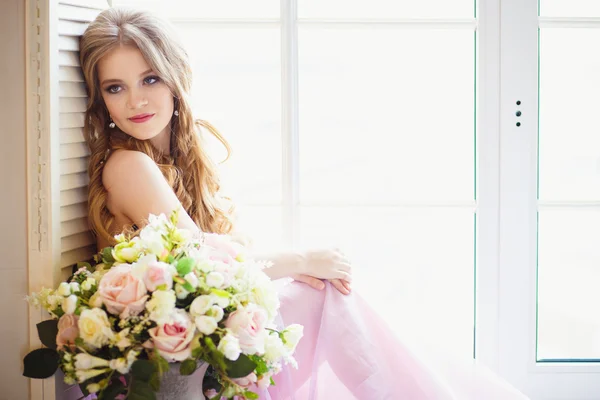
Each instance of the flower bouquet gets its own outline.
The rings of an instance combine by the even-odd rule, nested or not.
[[[177,228],[177,212],[168,217],[151,215],[147,224],[135,238],[123,234],[116,236],[117,244],[98,253],[92,263],[80,263],[73,275],[54,290],[46,288],[27,297],[29,302],[48,311],[52,318],[37,324],[40,340],[46,347],[31,351],[24,359],[24,375],[33,378],[48,378],[61,368],[67,384],[78,384],[85,396],[95,392],[100,399],[126,398],[155,399],[165,373],[178,363],[180,376],[191,375],[203,362],[209,365],[204,381],[203,393],[214,399],[228,398],[258,399],[255,389],[265,389],[273,383],[272,376],[278,373],[284,363],[296,364],[293,354],[303,332],[303,326],[293,325],[278,330],[274,324],[280,305],[275,287],[263,270],[269,264],[244,257],[245,248],[228,236],[212,234],[192,235],[189,231]]]

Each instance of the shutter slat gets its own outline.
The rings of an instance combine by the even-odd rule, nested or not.
[[[85,140],[83,134],[83,128],[66,128],[64,129],[60,129],[60,144],[66,144],[84,142]]]
[[[82,143],[78,143],[66,144],[60,146],[60,156],[61,160],[63,159],[67,159],[81,157],[90,156],[90,151],[86,143]]]
[[[59,20],[58,25],[58,34],[66,36],[80,36],[84,33],[86,28],[88,24],[84,22],[77,22],[65,20]]]
[[[59,81],[59,97],[82,97],[87,98],[87,95],[84,84],[83,82],[67,82]]]
[[[83,73],[79,67],[59,66],[59,80],[63,82],[84,82]]]
[[[85,118],[83,113],[67,113],[61,112],[59,116],[59,128],[84,128],[84,118]]]
[[[77,53],[72,51],[59,51],[59,55],[58,60],[59,66],[65,66],[80,67],[80,63],[79,58]]]
[[[58,15],[59,19],[81,22],[89,22],[95,19],[101,10],[89,8],[87,5],[84,7],[65,4],[59,4],[58,9]]]
[[[95,243],[95,239],[90,231],[81,233],[65,237],[61,239],[61,248],[62,252],[67,252],[79,248],[89,246]],[[83,261],[82,259],[77,261]]]
[[[60,0],[58,4],[65,5],[71,5],[83,8],[93,9],[100,10],[107,8],[108,4],[106,0]]]
[[[83,188],[79,188],[63,191],[61,191],[60,196],[60,202],[62,207],[63,207],[83,202],[87,202],[88,196],[88,191],[87,187]]]
[[[73,174],[77,173],[86,172],[88,164],[88,157],[78,157],[80,158],[66,159],[60,161],[60,169],[61,175]]]
[[[75,204],[61,207],[61,222],[64,222],[81,218],[87,217],[88,213],[87,203],[77,203]]]
[[[58,41],[58,49],[60,50],[71,51],[78,51],[79,49],[79,38],[75,36],[68,36],[60,35]]]
[[[89,226],[87,217],[83,217],[85,218],[80,218],[68,221],[62,222],[61,225],[61,238],[89,231]]]
[[[82,261],[90,260],[96,253],[96,248],[95,244],[87,247],[80,248],[65,252],[61,255],[61,268],[65,268]]]
[[[89,178],[87,173],[76,173],[78,174],[62,175],[60,178],[60,190],[62,191],[77,188],[84,187],[88,184]]]

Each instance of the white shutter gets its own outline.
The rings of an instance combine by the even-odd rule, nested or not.
[[[89,151],[83,136],[84,115],[87,99],[79,62],[79,39],[90,21],[94,19],[100,11],[109,5],[103,0],[60,0],[58,4],[57,46],[58,52],[58,77],[59,121],[58,125],[59,133],[60,177],[59,181],[60,197],[60,226],[61,248],[60,268],[67,269],[61,272],[63,276],[70,274],[70,266],[79,261],[90,259],[96,251],[95,240],[89,229],[87,217],[87,191],[88,177],[87,170]]]

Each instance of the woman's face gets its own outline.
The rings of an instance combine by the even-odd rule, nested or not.
[[[167,86],[148,65],[142,54],[135,46],[120,46],[110,52],[101,59],[98,64],[98,75],[102,96],[113,121],[122,131],[139,140],[149,140],[160,150],[167,151],[170,140],[170,121],[173,116],[174,108],[174,97]]]

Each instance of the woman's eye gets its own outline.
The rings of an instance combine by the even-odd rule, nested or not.
[[[112,85],[114,86],[111,86],[106,89],[109,93],[114,93],[112,94],[118,93],[121,89],[121,87],[116,85]]]
[[[151,85],[159,81],[159,78],[156,76],[149,76],[144,79],[144,83]]]

